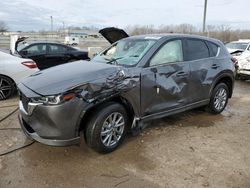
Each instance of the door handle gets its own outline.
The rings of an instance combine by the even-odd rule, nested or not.
[[[184,77],[188,76],[188,73],[184,72],[178,72],[176,75],[179,77]]]
[[[212,69],[216,69],[220,67],[219,65],[215,64],[214,63],[211,67]]]

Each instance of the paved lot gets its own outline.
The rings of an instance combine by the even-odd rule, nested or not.
[[[250,82],[242,82],[240,81],[236,83],[234,95],[225,111],[220,115],[215,116],[201,111],[195,110],[173,116],[160,120],[152,122],[151,126],[143,131],[140,135],[135,137],[129,136],[121,147],[116,151],[110,154],[104,155],[98,154],[87,148],[83,140],[80,146],[62,147],[51,147],[36,143],[28,147],[9,154],[4,156],[0,157],[0,188],[11,187],[94,187],[188,187],[192,188],[197,187],[250,187],[250,91]],[[19,129],[0,130],[0,153],[30,143]],[[0,103],[0,119],[16,109],[18,101],[17,97],[16,97]],[[19,128],[17,117],[17,112],[5,120],[0,123],[0,129],[9,128]]]

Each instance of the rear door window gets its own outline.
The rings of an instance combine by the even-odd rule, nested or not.
[[[46,52],[46,44],[36,44],[34,45],[33,45],[25,49],[26,50],[28,55],[41,54],[45,54]]]
[[[67,51],[69,49],[65,47],[60,45],[56,45],[50,44],[49,47],[49,53],[53,54],[54,53],[63,53]]]
[[[189,61],[195,60],[202,59],[210,57],[209,52],[208,46],[206,45],[205,41],[197,39],[186,39],[185,51],[186,56],[186,60]]]

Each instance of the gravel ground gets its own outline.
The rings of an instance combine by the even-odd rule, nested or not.
[[[250,187],[250,98],[249,90],[250,88],[250,82],[236,81],[234,94],[225,111],[220,115],[212,115],[202,111],[194,110],[183,113],[155,121],[139,135],[134,137],[129,136],[118,150],[110,154],[102,155],[96,153],[87,147],[83,140],[80,146],[62,147],[53,147],[35,143],[30,146],[1,157],[0,158],[0,188],[11,187],[35,187],[39,188],[48,187],[131,187],[188,187],[192,188],[199,187],[246,187]],[[31,143],[22,133],[17,118],[18,112],[14,112],[12,115],[0,123],[0,153]],[[1,101],[0,106],[0,119],[17,109],[18,97],[14,97],[6,101]]]

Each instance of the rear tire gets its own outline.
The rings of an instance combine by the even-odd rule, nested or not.
[[[122,142],[123,141],[127,131],[129,120],[128,122],[128,118],[127,113],[125,109],[121,104],[117,103],[109,103],[109,104],[102,106],[96,111],[92,113],[93,115],[90,119],[85,130],[85,138],[88,146],[100,153],[108,153],[114,151]]]
[[[218,86],[217,84],[213,90],[212,94],[210,98],[210,102],[208,106],[207,107],[207,111],[213,114],[218,114],[222,112],[225,108],[227,104],[229,96],[229,91],[228,86],[224,83],[219,83]]]
[[[5,76],[0,75],[0,100],[4,100],[12,96],[15,90],[15,83],[9,78]]]

